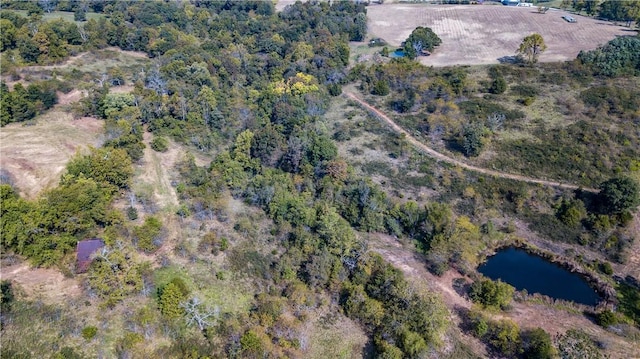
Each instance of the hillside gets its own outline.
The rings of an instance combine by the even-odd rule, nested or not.
[[[27,358],[142,357],[165,358],[515,358],[592,357],[631,358],[640,348],[640,264],[637,253],[640,234],[640,126],[638,112],[640,62],[637,36],[619,37],[599,47],[579,43],[561,59],[552,54],[540,63],[478,64],[461,59],[463,66],[427,67],[430,56],[391,59],[382,47],[362,45],[382,34],[376,29],[385,16],[381,9],[404,9],[405,5],[346,2],[172,2],[25,2],[3,1],[0,13],[0,235],[0,356]],[[581,304],[523,290],[482,275],[477,267],[501,249],[516,246],[574,273],[600,298],[596,305]],[[442,9],[442,20],[464,17],[477,6],[407,6],[426,20],[424,9]],[[444,36],[432,53],[450,66],[458,63],[447,51],[456,39]],[[84,258],[75,251],[89,239],[99,247]],[[393,46],[409,33],[381,39]],[[601,25],[588,18],[580,26],[593,29]],[[618,32],[601,32],[603,44]]]

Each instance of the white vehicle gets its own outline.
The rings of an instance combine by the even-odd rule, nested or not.
[[[566,21],[570,23],[576,23],[577,21],[576,19],[571,16],[567,15],[565,15],[561,17]]]

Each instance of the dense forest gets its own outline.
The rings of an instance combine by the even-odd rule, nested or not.
[[[84,97],[67,107],[77,117],[95,117],[104,122],[103,146],[79,152],[68,162],[58,184],[33,199],[22,198],[16,185],[7,179],[0,186],[2,263],[25,257],[33,267],[53,267],[82,282],[83,299],[56,305],[26,298],[10,281],[2,281],[2,357],[138,357],[213,358],[306,357],[313,346],[308,322],[331,329],[332,322],[354,323],[366,337],[365,343],[339,355],[386,358],[479,357],[461,336],[477,337],[491,356],[533,358],[601,356],[597,340],[576,328],[556,337],[540,328],[522,328],[508,319],[495,319],[494,313],[508,309],[515,292],[510,285],[481,278],[475,269],[491,249],[524,242],[515,236],[514,220],[522,221],[552,242],[574,245],[596,255],[570,259],[596,284],[614,293],[606,299],[620,309],[582,308],[605,328],[616,325],[635,336],[640,324],[639,290],[632,281],[613,281],[611,263],[624,263],[634,239],[627,229],[640,202],[637,180],[640,152],[638,113],[640,58],[640,37],[619,38],[566,64],[510,65],[432,69],[406,58],[367,64],[350,64],[350,42],[366,39],[366,5],[358,2],[297,2],[276,13],[272,3],[260,1],[51,1],[0,3],[1,69],[3,77],[0,92],[2,125],[33,120],[58,104],[58,95],[81,87]],[[328,123],[345,88],[355,89],[395,117],[398,123],[447,152],[496,168],[527,174],[543,174],[600,190],[560,191],[459,171],[422,157],[361,110],[358,122],[343,122],[354,113],[340,113],[341,121]],[[370,239],[380,233],[409,242],[432,274],[441,275],[452,269],[470,278],[466,295],[476,304],[458,326],[438,294],[415,285],[398,269],[370,249]],[[553,86],[579,89],[572,107],[582,109],[576,119],[556,131],[543,131],[545,124],[527,127],[536,139],[500,137],[504,130],[524,129],[529,104]],[[179,204],[162,208],[135,181],[148,146],[160,154],[175,146],[189,150],[178,159],[172,184]],[[22,69],[59,64],[78,54],[110,48],[146,53],[147,65],[86,72],[68,66],[25,78]],[[363,131],[382,138],[378,145],[405,170],[423,177],[396,175],[385,163],[358,163],[359,148],[346,157],[342,145]],[[87,274],[75,273],[75,245],[85,238],[101,238],[107,245],[95,254]],[[404,198],[397,190],[426,187],[438,194],[428,198]],[[422,28],[409,39],[428,36],[433,51],[440,42],[430,29]],[[73,20],[45,18],[50,12],[73,14]],[[512,219],[501,225],[490,213]],[[481,155],[490,149],[498,155],[489,159]],[[509,97],[509,105],[500,105],[500,96]],[[127,84],[129,92],[110,91]],[[600,161],[605,145],[609,161]],[[614,125],[595,124],[604,117]]]

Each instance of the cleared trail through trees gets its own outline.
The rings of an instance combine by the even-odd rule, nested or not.
[[[496,177],[537,184],[565,189],[569,189],[574,190],[579,188],[585,191],[596,193],[600,191],[596,189],[578,186],[577,185],[533,178],[525,176],[502,172],[480,167],[474,166],[448,156],[433,149],[417,139],[382,112],[354,94],[350,92],[344,92],[347,97],[355,101],[367,110],[374,114],[378,118],[390,126],[392,130],[400,134],[404,135],[406,140],[422,152],[437,160],[458,166],[464,169]]]

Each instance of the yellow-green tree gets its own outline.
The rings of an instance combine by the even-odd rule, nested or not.
[[[524,38],[517,51],[520,56],[524,57],[525,61],[530,64],[537,63],[539,55],[547,49],[547,47],[542,36],[540,34],[534,33]]]

